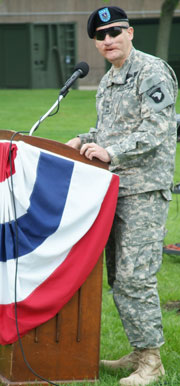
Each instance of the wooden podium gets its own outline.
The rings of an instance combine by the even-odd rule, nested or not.
[[[101,307],[102,291],[102,255],[97,264],[83,285],[53,319],[32,330],[22,338],[22,343],[26,358],[29,364],[35,372],[44,378],[56,383],[76,381],[95,381],[99,376],[99,358],[100,336]],[[29,370],[24,361],[18,341],[13,344],[0,346],[0,382],[3,384],[13,385],[40,384],[45,383],[40,380]],[[77,160],[99,167],[106,168],[105,164],[97,160],[92,162],[87,160],[84,156],[80,156],[79,151],[71,148],[63,144],[51,140],[17,134],[14,140],[16,141],[21,140],[32,145],[72,159]],[[7,140],[11,139],[13,132],[7,131],[0,131],[0,139]]]

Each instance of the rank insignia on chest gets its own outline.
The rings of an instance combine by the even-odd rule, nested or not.
[[[104,112],[105,114],[109,114],[110,112],[110,102],[109,101],[105,101],[104,104]]]

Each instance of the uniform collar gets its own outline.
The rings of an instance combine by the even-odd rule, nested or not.
[[[128,57],[122,67],[119,68],[119,71],[116,70],[116,68],[114,72],[114,68],[113,64],[111,68],[109,71],[108,82],[107,86],[109,87],[113,84],[126,84],[127,74],[130,73],[130,69],[132,65],[135,55],[135,51],[136,51],[134,47],[132,47],[131,51]]]

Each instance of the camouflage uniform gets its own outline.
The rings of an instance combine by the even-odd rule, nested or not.
[[[162,60],[132,48],[130,55],[122,67],[117,70],[113,66],[101,80],[97,94],[97,108],[98,118],[97,127],[90,129],[89,133],[80,135],[82,143],[95,142],[107,150],[111,159],[110,170],[120,176],[120,187],[117,207],[113,225],[106,249],[107,261],[109,265],[109,284],[113,285],[114,299],[127,335],[132,346],[141,348],[161,346],[164,342],[162,329],[161,314],[157,289],[156,274],[160,267],[162,256],[162,243],[164,236],[164,230],[168,209],[168,204],[171,199],[171,188],[173,176],[177,134],[175,103],[178,90],[176,77],[172,69]]]

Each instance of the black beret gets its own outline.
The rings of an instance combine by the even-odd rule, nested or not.
[[[121,21],[125,21],[127,22],[129,21],[127,15],[124,10],[118,7],[112,6],[108,6],[110,7],[106,7],[100,8],[94,11],[90,16],[88,20],[87,27],[87,31],[90,38],[93,38],[95,34],[96,28],[109,24]]]

